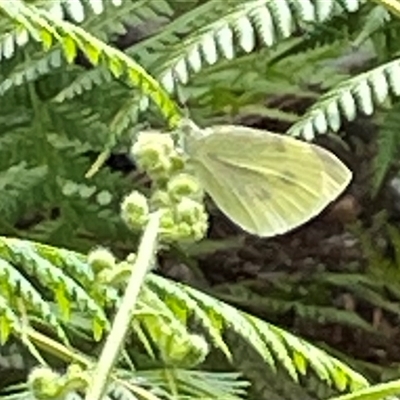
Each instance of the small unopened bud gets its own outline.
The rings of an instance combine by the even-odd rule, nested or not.
[[[115,258],[113,254],[107,249],[102,247],[98,247],[90,252],[88,255],[88,262],[91,267],[95,273],[97,273],[105,269],[110,269],[114,268],[115,264]]]
[[[167,242],[176,241],[197,241],[203,238],[207,231],[208,227],[208,215],[203,204],[189,198],[185,197],[177,204],[172,207],[163,209],[160,227],[161,238]]]
[[[126,224],[132,229],[140,229],[147,223],[149,216],[149,207],[147,198],[141,193],[137,191],[134,191],[124,199],[122,203],[121,208],[122,217]]]
[[[170,196],[174,199],[179,201],[184,197],[201,198],[202,192],[201,187],[197,179],[193,176],[185,173],[180,173],[182,174],[177,175],[170,180],[167,187],[168,192]]]
[[[34,398],[41,400],[48,400],[57,398],[64,384],[61,375],[47,367],[40,367],[33,369],[28,378],[28,386],[33,394]]]
[[[183,168],[184,162],[182,157],[175,148],[174,142],[169,134],[165,133],[144,132],[139,135],[136,142],[131,149],[131,153],[139,167],[146,172],[153,180],[158,181],[168,180],[169,177],[175,172]]]

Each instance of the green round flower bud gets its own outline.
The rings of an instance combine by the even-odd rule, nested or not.
[[[161,239],[167,242],[176,241],[198,241],[204,237],[208,228],[208,215],[203,204],[188,198],[183,198],[179,203],[172,207],[163,209],[160,226],[160,235]]]
[[[115,264],[115,258],[113,254],[107,249],[102,247],[98,247],[90,252],[87,259],[90,266],[91,266],[95,273],[99,273],[101,271],[105,269],[110,269],[114,268]]]
[[[202,219],[204,214],[206,214],[205,208],[203,204],[195,200],[185,197],[176,205],[177,220],[191,224],[195,223],[199,220]]]
[[[182,169],[184,164],[183,158],[178,153],[175,148],[173,140],[170,135],[165,133],[144,132],[139,135],[136,142],[131,149],[131,153],[135,159],[138,166],[148,174],[154,181],[166,181],[171,175],[175,171]]]
[[[176,211],[178,220],[180,221],[179,225],[179,229],[182,235],[185,236],[186,240],[190,240],[197,241],[202,239],[206,235],[208,227],[208,214],[205,209],[204,204],[188,198],[183,198],[180,203],[176,207]]]
[[[124,199],[121,206],[121,211],[122,217],[125,222],[130,228],[135,229],[140,229],[147,223],[149,216],[149,207],[147,198],[141,193],[137,191],[134,191]]]
[[[201,200],[203,194],[201,187],[197,179],[193,176],[185,173],[181,173],[172,178],[169,182],[167,186],[167,190],[170,196],[175,200],[180,201],[184,197],[189,197]]]
[[[131,149],[132,156],[141,161],[142,157],[146,158],[146,155],[150,155],[152,157],[156,155],[163,154],[165,155],[171,153],[174,148],[174,143],[172,139],[168,134],[164,134],[159,132],[149,131],[138,133],[138,135],[136,140]]]
[[[172,210],[169,208],[164,208],[160,210],[161,214],[160,221],[160,231],[168,231],[174,228],[176,221],[174,220],[174,216]]]
[[[182,153],[177,152],[174,154],[172,154],[170,158],[171,162],[171,167],[170,172],[171,174],[179,172],[184,170],[185,168],[186,162],[186,156]]]
[[[118,263],[115,268],[106,275],[101,276],[103,280],[108,286],[112,286],[118,288],[123,285],[124,286],[131,273],[132,269],[132,263],[125,261],[121,261],[123,262]]]
[[[114,270],[101,270],[96,276],[96,280],[95,284],[98,285],[108,285],[112,280],[115,273]]]
[[[208,216],[207,214],[204,218],[192,227],[192,240],[196,242],[202,240],[207,234],[207,233],[209,226]]]
[[[99,283],[102,285],[112,286],[116,288],[119,288],[126,285],[126,281],[129,277],[132,271],[133,266],[136,261],[137,257],[136,253],[130,253],[125,260],[115,264],[115,267],[111,270],[105,270],[98,274],[96,278],[96,284]]]
[[[84,369],[78,364],[74,364],[76,363],[69,365],[67,369],[67,376],[71,378],[75,377],[76,376],[80,376],[83,372],[84,374]]]
[[[157,209],[170,207],[172,204],[171,199],[168,192],[159,189],[154,191],[151,197],[150,202],[152,206],[153,207]]]
[[[46,367],[40,367],[33,369],[28,378],[28,386],[36,399],[42,400],[46,400],[53,399],[57,398],[63,387],[64,381],[60,375],[56,372]]]
[[[179,229],[179,223],[176,221],[173,208],[163,208],[159,211],[161,211],[161,215],[159,232],[160,240],[168,243],[178,241],[182,239],[181,233]]]
[[[73,364],[68,367],[67,372],[65,376],[65,381],[64,388],[63,392],[66,394],[74,390],[81,390],[85,389],[88,385],[90,381],[90,375],[89,371],[85,370],[80,366],[76,364]]]

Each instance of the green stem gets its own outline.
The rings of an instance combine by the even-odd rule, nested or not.
[[[76,351],[65,346],[37,331],[30,327],[27,327],[27,335],[34,345],[44,350],[48,353],[53,355],[62,360],[69,363],[79,363],[89,369],[92,364],[92,360],[83,355]]]
[[[138,251],[137,258],[133,266],[131,276],[129,281],[120,307],[117,313],[112,327],[94,372],[93,377],[86,394],[85,400],[100,400],[104,395],[110,374],[111,370],[117,359],[130,325],[132,317],[140,290],[148,272],[151,268],[156,250],[159,224],[160,218],[160,214],[157,212],[152,214],[144,232]]]

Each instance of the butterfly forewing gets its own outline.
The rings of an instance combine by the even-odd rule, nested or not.
[[[246,231],[265,237],[284,233],[302,224],[319,213],[344,190],[351,178],[351,173],[333,154],[321,148],[292,138],[254,129],[235,126],[219,126],[211,128],[212,133],[201,138],[190,140],[190,157],[195,168],[195,172],[204,188],[223,212]]]

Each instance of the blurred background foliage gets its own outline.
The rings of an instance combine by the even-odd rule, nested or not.
[[[210,224],[207,238],[197,243],[172,245],[160,252],[158,274],[189,285],[322,346],[374,382],[399,377],[400,257],[400,182],[398,158],[400,122],[398,96],[400,92],[400,24],[394,10],[386,8],[384,2],[352,0],[189,1],[167,0],[33,0],[24,2],[77,25],[109,45],[123,51],[160,82],[195,121],[204,126],[222,122],[247,125],[313,140],[335,152],[354,171],[354,180],[344,195],[320,216],[294,232],[267,241],[241,233],[209,200]],[[167,122],[142,91],[114,78],[109,69],[90,60],[82,51],[68,64],[59,45],[45,52],[38,44],[28,40],[6,17],[0,20],[0,189],[0,233],[85,253],[102,244],[122,259],[136,250],[137,240],[120,218],[120,202],[135,188],[145,188],[149,181],[136,168],[129,151],[138,131],[144,127],[167,128]],[[298,390],[269,372],[248,373],[254,385],[255,398],[295,398]],[[100,154],[106,150],[109,155],[104,165],[90,180],[84,176]],[[317,385],[302,392],[302,398],[320,398]],[[248,359],[245,371],[258,370]],[[264,376],[262,390],[256,386],[260,376]]]

